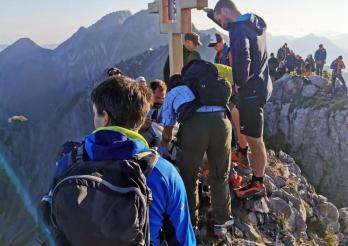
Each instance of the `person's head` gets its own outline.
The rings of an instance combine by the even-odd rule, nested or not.
[[[319,47],[319,49],[323,49],[324,48],[323,44],[320,44]]]
[[[339,60],[343,61],[341,60],[343,60],[343,56],[339,56],[338,59]]]
[[[169,80],[167,88],[167,91],[169,91],[174,88],[178,86],[182,83],[182,76],[179,74],[174,74],[176,75],[172,75]]]
[[[157,108],[160,108],[162,105],[166,94],[167,88],[166,84],[161,80],[155,80],[150,83],[150,87],[153,93],[153,106]]]
[[[217,33],[213,35],[210,35],[210,42],[208,46],[209,47],[214,47],[214,48],[217,52],[221,52],[224,48],[224,41],[221,35]]]
[[[241,14],[234,3],[230,0],[219,0],[215,6],[214,11],[214,18],[222,27],[226,29],[228,24],[228,23],[235,22],[237,19]]]
[[[274,58],[274,53],[271,53],[270,56],[272,58]]]
[[[107,69],[107,75],[110,76],[108,77],[115,76],[123,75],[121,70],[118,68],[112,67]]]
[[[91,94],[91,100],[93,105],[94,119],[94,124],[95,128],[110,126],[118,126],[137,131],[143,124],[150,107],[152,99],[152,94],[150,88],[143,86],[139,86],[131,79],[125,76],[113,76],[104,81],[94,88]]]
[[[147,82],[145,78],[146,77],[140,76],[138,78],[137,77],[135,81],[138,85],[147,86]]]
[[[200,36],[197,34],[193,32],[191,33],[189,33],[185,34],[185,44],[184,44],[187,49],[192,52],[197,49],[198,46],[202,44],[200,40]]]
[[[287,48],[288,46],[288,44],[286,42],[283,46],[283,48]]]

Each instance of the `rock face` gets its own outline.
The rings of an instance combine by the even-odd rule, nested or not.
[[[348,98],[344,96],[342,89],[335,99],[330,94],[330,87],[329,82],[325,79],[317,76],[313,76],[306,80],[299,77],[293,77],[286,75],[274,83],[274,91],[270,101],[266,104],[265,111],[265,135],[268,142],[273,148],[286,150],[301,164],[301,168],[310,182],[321,192],[339,207],[343,207],[348,205],[348,196],[343,194],[348,194],[348,179],[346,178],[348,174],[348,157],[347,153],[348,147]]]
[[[303,175],[299,167],[292,157],[281,151],[276,154],[274,151],[269,151],[268,156],[269,164],[266,170],[265,186],[273,189],[267,189],[267,196],[263,198],[256,198],[249,200],[237,200],[231,190],[232,200],[232,212],[234,216],[234,223],[231,230],[230,241],[231,245],[286,245],[290,246],[301,245],[346,245],[348,239],[347,228],[348,217],[347,208],[338,210],[326,197],[317,194],[314,188]],[[282,180],[280,187],[275,184]],[[211,245],[204,242],[203,245]]]

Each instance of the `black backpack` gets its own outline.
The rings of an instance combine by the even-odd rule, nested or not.
[[[150,173],[158,159],[158,154],[152,151],[138,154],[132,160],[108,161],[89,161],[82,145],[74,149],[69,155],[70,163],[66,170],[58,177],[54,181],[52,188],[46,201],[50,201],[50,219],[51,225],[57,237],[58,245],[94,246],[119,245],[150,245],[149,226],[149,211],[148,207],[152,199],[151,192],[146,183],[146,176]]]
[[[224,106],[227,112],[229,113],[228,105],[232,92],[232,88],[230,83],[218,75],[218,71],[215,65],[209,62],[202,60],[193,60],[184,66],[181,73],[182,77],[182,81],[181,85],[185,85],[189,87],[192,91],[195,96],[195,100],[191,102],[183,104],[179,107],[178,114],[178,122],[182,123],[190,117],[196,110],[202,106]]]

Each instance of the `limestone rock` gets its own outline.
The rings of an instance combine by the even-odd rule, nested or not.
[[[311,84],[304,86],[304,87],[302,91],[302,96],[307,98],[312,97],[318,92],[319,88],[316,86],[312,84]]]

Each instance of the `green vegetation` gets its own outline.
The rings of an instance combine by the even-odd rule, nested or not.
[[[330,231],[325,231],[324,239],[327,244],[327,246],[337,246],[338,244],[336,236]]]
[[[277,219],[277,223],[281,229],[286,230],[288,226],[288,217],[286,215],[282,215],[278,218]]]
[[[265,141],[267,146],[277,152],[281,150],[285,151],[285,152],[289,153],[291,147],[287,141],[287,139],[284,133],[282,133],[279,129],[276,134],[271,137],[267,138],[266,136]]]
[[[327,246],[337,246],[338,244],[337,239],[334,234],[330,231],[326,229],[325,225],[319,220],[318,219],[314,220],[310,219],[311,220],[307,220],[307,232],[316,234],[325,241]]]

